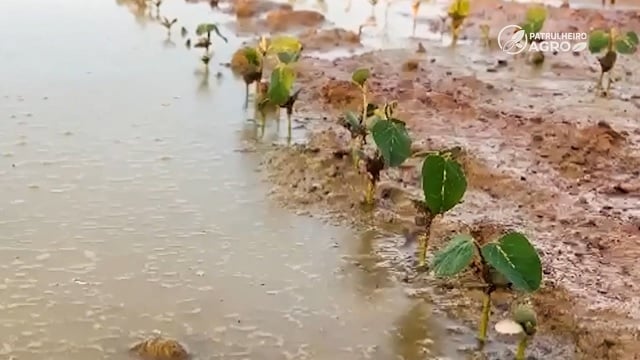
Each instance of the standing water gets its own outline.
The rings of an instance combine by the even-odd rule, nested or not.
[[[192,32],[198,22],[231,20],[203,5],[190,5],[180,1],[164,1],[163,14],[179,18],[170,41],[161,25],[134,19],[126,8],[112,1],[62,0],[53,1],[5,0],[0,2],[2,40],[0,76],[0,185],[3,190],[0,199],[0,358],[9,359],[85,360],[90,359],[126,359],[128,345],[155,332],[181,340],[200,359],[425,359],[424,351],[443,355],[447,352],[441,323],[434,321],[426,304],[407,299],[385,271],[363,263],[355,267],[353,258],[371,258],[370,245],[376,234],[359,234],[291,214],[264,199],[268,188],[257,177],[258,156],[239,152],[251,131],[242,108],[245,85],[217,64],[228,60],[241,41],[230,36],[228,45],[215,39],[211,78],[207,81],[198,71],[200,52],[185,50],[179,29],[183,24]]]

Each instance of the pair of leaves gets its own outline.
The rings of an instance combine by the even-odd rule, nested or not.
[[[225,42],[228,42],[228,39],[224,36],[221,33],[218,26],[216,24],[210,23],[202,23],[197,26],[196,31],[197,36],[201,36],[205,34],[209,34],[213,32]]]
[[[533,292],[540,287],[542,280],[542,272],[541,261],[535,248],[523,234],[516,232],[512,232],[503,236],[495,242],[488,243],[480,249],[481,255],[488,265],[496,270],[518,289],[527,292]],[[444,249],[435,255],[433,267],[437,276],[454,276],[466,268],[471,263],[476,252],[476,245],[474,239],[468,235],[458,235],[452,239]]]
[[[284,105],[289,99],[292,90],[296,75],[294,69],[285,64],[281,64],[273,70],[270,79],[268,93],[268,97],[271,103],[278,105]]]
[[[440,214],[444,213],[452,208],[461,201],[467,187],[467,182],[463,171],[461,165],[449,157],[438,154],[431,154],[426,157],[423,163],[421,174],[423,191],[426,204],[432,214]]]
[[[389,167],[396,167],[402,164],[411,154],[411,139],[406,128],[406,124],[402,121],[394,118],[388,119],[378,118],[371,127],[372,136],[377,147],[385,161],[385,165]]]
[[[631,54],[635,53],[640,42],[637,34],[632,31],[619,35],[614,34],[614,38],[612,39],[611,33],[603,30],[594,30],[589,35],[588,47],[591,53],[599,53],[605,49],[609,48],[611,41],[613,41],[613,47],[616,52],[623,54]]]
[[[465,18],[469,16],[470,10],[470,4],[469,0],[454,0],[449,7],[448,12],[449,16],[453,18]]]

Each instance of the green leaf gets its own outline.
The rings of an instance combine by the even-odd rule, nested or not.
[[[435,255],[432,266],[436,275],[444,277],[454,276],[467,267],[472,261],[475,251],[474,239],[469,235],[456,235],[449,243],[446,247]]]
[[[291,67],[284,65],[280,65],[274,69],[271,75],[269,84],[268,95],[270,102],[276,105],[283,105],[289,100],[290,94],[295,78],[295,72]]]
[[[271,39],[267,50],[269,54],[289,53],[294,54],[299,54],[302,50],[302,45],[300,41],[296,38],[292,36],[278,36]]]
[[[610,38],[608,33],[602,30],[593,30],[589,35],[588,46],[590,53],[600,53],[603,49],[607,48],[609,44]]]
[[[401,165],[411,154],[411,140],[403,122],[393,119],[396,121],[386,120],[379,120],[372,126],[371,131],[374,140],[385,161],[386,166],[393,167]]]
[[[615,43],[615,47],[617,52],[623,54],[634,54],[637,50],[639,40],[637,34],[633,32],[628,32],[616,39]]]
[[[470,4],[469,0],[454,0],[452,4],[449,7],[448,12],[449,16],[460,18],[465,18],[469,15],[470,11]]]
[[[289,64],[293,63],[297,61],[299,57],[299,53],[287,52],[278,52],[277,55],[279,61],[285,64]]]
[[[257,50],[255,48],[251,47],[245,47],[243,51],[248,63],[253,66],[258,67],[260,66],[261,62],[261,56]]]
[[[224,36],[221,33],[217,25],[212,23],[202,23],[197,26],[196,33],[199,36],[213,32],[219,37],[226,42],[228,42],[228,39]]]
[[[356,84],[362,87],[368,79],[370,75],[370,71],[368,69],[364,68],[360,68],[360,69],[355,70],[352,75],[352,81]]]
[[[482,247],[481,251],[482,255],[486,262],[507,278],[515,287],[523,291],[532,292],[536,290],[540,287],[542,279],[542,273],[541,262],[536,250],[533,246],[523,234],[517,232],[513,232],[503,236],[495,243],[489,243]]]
[[[467,187],[467,182],[461,166],[455,160],[449,159],[437,154],[431,154],[424,159],[421,173],[422,177],[422,185],[425,201],[430,211],[434,214],[441,214],[449,210],[461,201]]]
[[[345,113],[345,118],[346,122],[350,125],[352,129],[355,129],[361,126],[359,118],[356,114],[350,111],[349,111]]]
[[[529,8],[528,7],[525,17],[525,22],[528,23],[538,23],[543,24],[546,19],[547,13],[546,8],[543,6],[533,6]],[[540,30],[538,28],[538,30],[536,32]]]

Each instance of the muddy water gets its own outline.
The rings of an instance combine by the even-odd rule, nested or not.
[[[241,40],[230,37],[229,45],[217,42],[210,80],[204,78],[198,63],[199,52],[184,50],[177,26],[171,40],[165,40],[165,30],[155,22],[134,18],[126,8],[109,1],[70,0],[49,2],[8,0],[0,1],[0,13],[6,14],[0,28],[6,36],[0,49],[2,85],[0,95],[0,185],[3,189],[0,199],[0,354],[3,359],[124,359],[127,345],[156,331],[183,341],[201,359],[424,359],[423,353],[450,355],[455,346],[444,338],[446,323],[432,316],[427,304],[410,301],[390,280],[385,268],[370,255],[374,233],[359,234],[288,213],[265,200],[266,187],[255,172],[258,156],[237,151],[251,141],[252,130],[242,109],[244,87],[217,63],[225,61]],[[163,13],[192,30],[199,21],[226,20],[203,6],[176,1],[163,4]]]

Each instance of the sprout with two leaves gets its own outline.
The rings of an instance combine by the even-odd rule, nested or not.
[[[499,333],[509,335],[520,335],[520,339],[516,353],[515,360],[525,360],[525,353],[528,344],[535,334],[537,330],[537,323],[536,314],[533,308],[527,304],[520,304],[515,307],[511,314],[511,318],[500,320],[495,326],[495,330]]]
[[[414,202],[415,207],[422,217],[421,225],[425,226],[425,232],[418,237],[419,243],[418,266],[422,268],[426,265],[426,256],[428,248],[431,228],[432,223],[436,216],[443,215],[457,205],[462,199],[467,188],[467,181],[461,165],[455,159],[462,150],[456,147],[451,149],[433,153],[428,155],[423,162],[421,172],[421,184],[423,192],[424,200]]]
[[[453,238],[446,247],[435,255],[432,266],[436,276],[447,277],[455,276],[471,265],[480,276],[484,284],[484,293],[482,310],[478,333],[478,339],[482,345],[486,340],[491,304],[491,294],[499,288],[514,288],[529,293],[536,291],[540,287],[542,280],[542,271],[541,262],[536,250],[526,237],[518,232],[510,232],[494,241],[482,244],[476,239],[469,235],[458,235]]]
[[[367,187],[365,193],[365,205],[370,206],[374,204],[376,186],[380,179],[381,172],[386,168],[400,166],[411,154],[411,139],[406,128],[406,124],[402,121],[393,116],[393,111],[397,103],[392,103],[384,106],[383,110],[375,111],[370,126],[370,131],[376,146],[376,148],[372,156],[365,155],[363,151],[359,151],[359,157],[363,158],[366,171]]]
[[[606,89],[602,95],[608,95],[612,81],[610,73],[616,62],[618,53],[623,54],[632,54],[636,52],[640,42],[637,34],[633,31],[629,31],[625,33],[620,33],[616,28],[611,28],[609,31],[597,30],[592,31],[589,36],[588,46],[591,53],[596,54],[606,51],[604,55],[597,58],[601,68],[599,80],[597,86],[597,90],[602,90],[604,74],[608,73],[608,80]]]
[[[451,20],[452,46],[456,45],[459,38],[460,32],[464,21],[468,16],[470,12],[470,5],[469,0],[453,0],[453,3],[449,7],[448,12],[448,16]]]
[[[367,81],[370,76],[370,71],[365,68],[359,68],[352,73],[351,82],[359,88],[362,98],[362,109],[360,115],[357,115],[352,112],[347,112],[340,124],[350,132],[351,136],[351,149],[354,168],[358,170],[359,158],[359,152],[366,143],[366,139],[370,125],[367,121],[374,113],[377,108],[376,106],[368,102],[368,98]]]
[[[222,35],[217,25],[212,23],[202,23],[197,26],[196,31],[196,35],[200,37],[194,46],[198,48],[205,48],[205,53],[200,60],[207,66],[211,58],[211,55],[209,50],[212,44],[211,39],[211,33],[213,32],[219,37],[226,43],[229,40],[224,36]]]
[[[246,46],[236,51],[233,55],[230,64],[231,69],[234,75],[242,78],[245,83],[245,110],[248,106],[249,86],[254,83],[256,84],[255,95],[259,93],[258,88],[262,78],[264,63],[264,58],[266,57],[268,49],[268,45],[266,37],[262,36],[257,46],[256,47]]]
[[[162,19],[161,23],[167,30],[167,36],[170,36],[171,34],[171,29],[173,25],[177,22],[177,18],[175,18],[171,20],[165,17],[162,17]]]
[[[257,108],[264,119],[267,113],[278,110],[282,108],[286,109],[288,125],[288,141],[291,141],[291,119],[294,105],[302,89],[293,90],[296,77],[295,64],[299,59],[303,48],[300,42],[297,38],[289,36],[280,36],[270,40],[266,51],[267,55],[275,55],[278,64],[273,69],[266,87],[266,93],[262,94],[261,98],[257,103]]]

